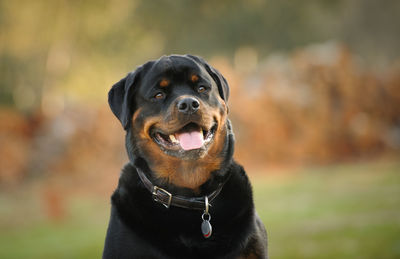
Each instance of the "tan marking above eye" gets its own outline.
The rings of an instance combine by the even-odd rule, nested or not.
[[[190,79],[191,79],[192,82],[196,82],[200,79],[199,78],[197,75],[193,74]]]
[[[161,87],[167,87],[170,83],[171,82],[167,79],[162,79],[159,84]]]

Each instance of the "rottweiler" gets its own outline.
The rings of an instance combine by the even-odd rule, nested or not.
[[[108,98],[111,110],[121,123],[126,133],[125,140],[129,163],[123,168],[118,185],[111,198],[112,207],[103,254],[103,258],[183,258],[187,259],[206,258],[267,258],[267,236],[264,226],[255,211],[251,185],[243,168],[233,160],[234,140],[231,123],[228,117],[228,107],[229,87],[225,78],[201,57],[189,55],[170,55],[144,64],[112,86]]]

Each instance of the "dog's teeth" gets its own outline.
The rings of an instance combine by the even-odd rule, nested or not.
[[[170,140],[174,143],[178,143],[178,142],[174,135],[170,134],[172,135],[169,135]]]

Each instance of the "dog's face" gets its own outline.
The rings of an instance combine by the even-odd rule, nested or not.
[[[196,188],[207,180],[211,172],[218,169],[223,159],[223,150],[228,132],[227,127],[227,110],[228,86],[221,74],[200,58],[192,56],[175,56],[163,57],[156,61],[151,61],[142,66],[112,87],[109,96],[110,107],[130,134],[127,145],[131,147],[135,157],[139,156],[145,159],[152,170],[159,178],[163,178],[176,185],[192,188]]]

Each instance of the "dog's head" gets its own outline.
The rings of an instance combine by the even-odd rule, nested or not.
[[[173,55],[171,56],[164,56],[157,60],[148,62],[129,74],[113,86],[109,93],[109,103],[112,111],[120,121],[127,133],[127,145],[128,153],[131,159],[139,157],[143,158],[158,178],[163,178],[178,186],[194,188],[205,182],[213,171],[218,170],[229,152],[226,147],[230,126],[227,117],[228,109],[226,104],[229,94],[229,87],[224,77],[216,70],[199,57],[187,55]]]

